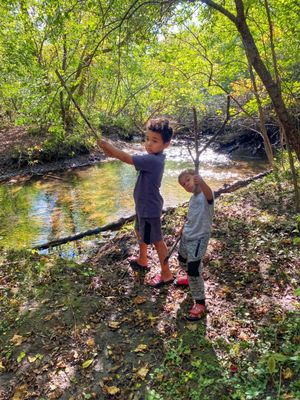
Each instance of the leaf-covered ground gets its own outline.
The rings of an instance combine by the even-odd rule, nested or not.
[[[191,303],[189,291],[170,285],[161,289],[151,289],[146,281],[159,270],[155,251],[149,251],[151,271],[146,275],[131,269],[127,258],[138,251],[131,225],[126,226],[111,240],[95,249],[92,256],[85,262],[70,261],[53,255],[47,256],[29,252],[22,254],[2,251],[0,257],[1,322],[0,399],[120,399],[124,400],[153,399],[209,399],[277,399],[292,400],[300,397],[300,338],[299,299],[296,295],[300,284],[300,264],[292,188],[286,183],[279,191],[271,176],[233,194],[223,196],[217,200],[213,234],[205,260],[205,276],[208,313],[200,323],[190,323],[183,318]],[[184,207],[164,214],[164,228],[168,245],[172,244],[175,230],[182,222],[185,212]],[[175,254],[171,259],[171,268],[175,276],[179,272]]]

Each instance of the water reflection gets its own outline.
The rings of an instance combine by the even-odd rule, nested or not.
[[[112,161],[88,168],[66,172],[59,175],[59,180],[52,179],[31,181],[23,185],[16,185],[4,184],[0,186],[0,244],[12,248],[28,247],[99,226],[116,220],[122,216],[127,216],[134,213],[132,193],[136,178],[136,173],[133,167],[117,161]],[[223,155],[219,155],[208,149],[201,157],[200,173],[213,189],[217,189],[225,183],[229,184],[237,179],[255,174],[263,170],[267,167],[264,162],[256,160],[244,160],[234,161]],[[177,175],[184,169],[193,167],[192,162],[187,161],[190,157],[187,148],[171,147],[167,150],[167,161],[161,191],[165,201],[165,207],[174,206],[187,200],[190,196],[177,184]]]

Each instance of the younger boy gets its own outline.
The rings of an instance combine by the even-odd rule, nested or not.
[[[189,203],[187,218],[183,228],[179,246],[178,255],[179,264],[187,271],[187,276],[178,278],[176,284],[188,284],[190,288],[194,303],[186,318],[192,321],[199,320],[206,310],[205,303],[205,298],[204,281],[201,275],[202,271],[202,260],[207,248],[211,232],[214,209],[214,197],[211,189],[199,175],[195,175],[195,171],[191,169],[182,171],[178,178],[179,184],[188,192],[193,193]]]
[[[165,259],[168,252],[167,247],[162,237],[161,224],[161,218],[163,203],[163,199],[160,193],[160,186],[164,170],[165,156],[163,153],[164,149],[168,147],[170,143],[173,131],[169,124],[168,120],[162,119],[154,119],[149,122],[145,137],[145,147],[147,154],[141,155],[131,155],[117,148],[107,141],[99,140],[98,144],[108,156],[116,158],[123,162],[133,165],[139,173],[134,190],[134,196],[136,215],[135,231],[139,241],[139,253],[138,258],[132,261],[133,265],[141,269],[148,269],[147,248],[149,244],[154,244],[158,255],[161,267],[161,273],[155,276],[149,283],[152,287],[159,287],[173,282],[174,278]]]

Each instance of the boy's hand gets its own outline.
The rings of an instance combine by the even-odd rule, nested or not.
[[[98,145],[103,151],[105,154],[105,155],[109,156],[113,156],[112,152],[109,148],[109,143],[101,139],[97,141]]]
[[[201,182],[202,181],[203,181],[200,175],[194,175],[194,181],[195,185],[199,185]]]
[[[99,146],[107,156],[112,157],[129,164],[133,165],[133,160],[131,155],[119,149],[110,143],[104,140],[101,139],[97,141],[97,142]]]
[[[208,201],[209,201],[213,199],[213,193],[211,189],[206,183],[200,175],[194,175],[194,180],[196,191],[196,192],[198,191],[197,188],[200,189]]]

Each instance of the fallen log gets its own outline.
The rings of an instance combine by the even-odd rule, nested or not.
[[[125,223],[133,221],[135,218],[135,214],[130,216],[120,219],[112,223],[76,234],[72,236],[69,236],[44,243],[33,247],[33,249],[37,250],[41,250],[58,246],[69,242],[78,240],[84,237],[98,234],[102,232],[116,230],[123,226]],[[236,190],[246,186],[252,182],[256,180],[260,179],[272,172],[272,170],[269,170],[251,177],[244,180],[237,181],[230,185],[225,185],[219,189],[214,192],[215,198],[218,198],[221,194],[226,193],[230,193]],[[173,210],[177,207],[170,207],[163,211],[165,213],[169,211]]]
[[[109,231],[117,230],[127,222],[133,221],[135,217],[135,215],[131,215],[131,216],[123,218],[121,218],[115,222],[99,227],[75,234],[76,235],[69,236],[51,241],[48,242],[40,245],[34,246],[33,249],[37,250],[41,250],[53,247],[59,246],[59,245],[67,243],[71,241],[75,241],[87,236],[95,235],[102,232]]]
[[[221,194],[226,193],[230,193],[236,190],[246,186],[252,182],[256,180],[260,179],[268,175],[272,172],[272,169],[271,169],[264,172],[248,178],[243,180],[235,181],[233,184],[229,185],[225,184],[221,188],[214,192],[215,198],[219,197]]]

